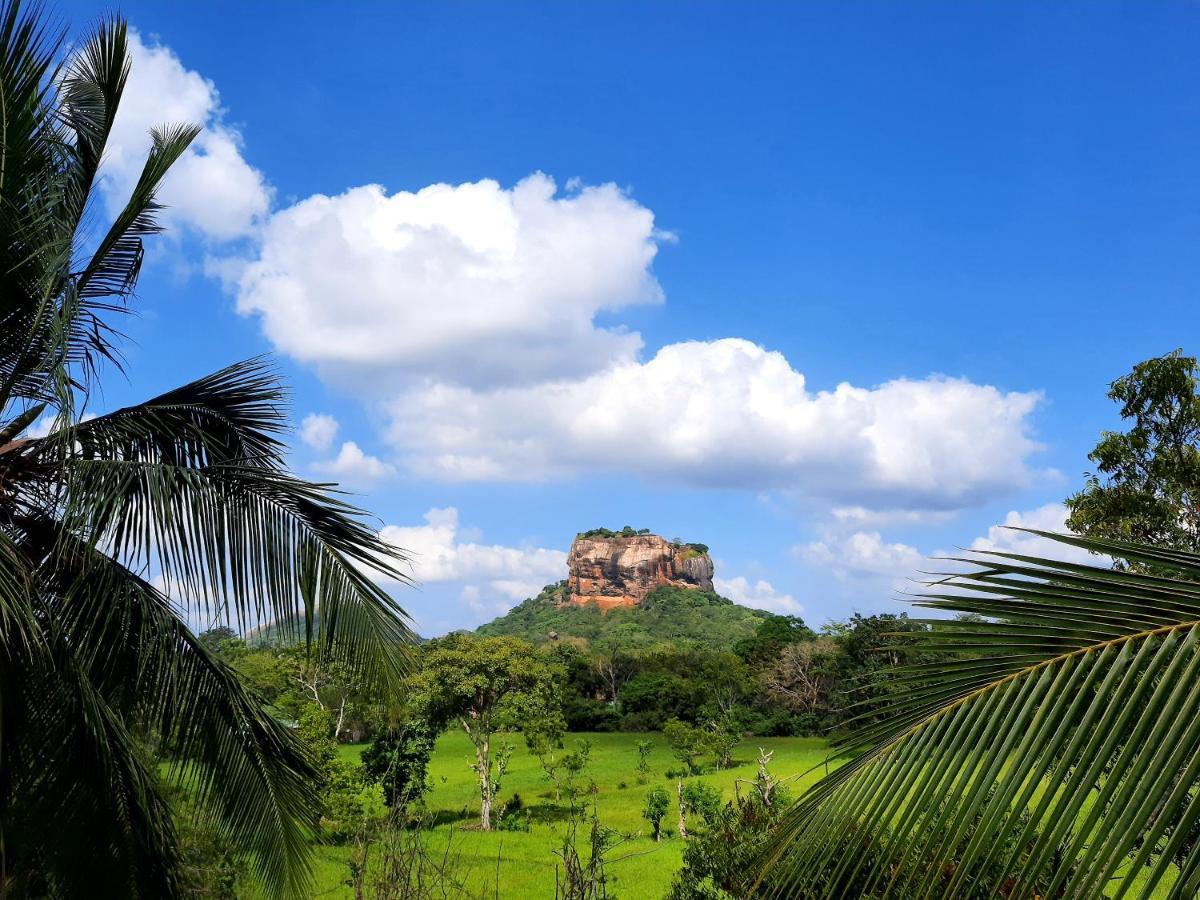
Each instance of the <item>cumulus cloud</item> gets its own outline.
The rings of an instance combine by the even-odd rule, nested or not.
[[[334,459],[315,463],[314,469],[323,474],[331,476],[350,486],[367,486],[387,478],[395,474],[395,467],[363,452],[355,442],[349,441],[342,444],[338,454]]]
[[[714,587],[717,593],[728,598],[741,605],[752,608],[765,610],[783,615],[800,615],[804,608],[789,594],[780,592],[768,581],[759,579],[752,583],[744,576],[737,576],[729,579],[714,578]]]
[[[859,577],[892,579],[896,584],[915,576],[922,568],[929,569],[927,557],[914,547],[900,542],[888,543],[878,531],[859,531],[843,536],[831,536],[823,540],[795,547],[793,553],[807,564],[828,568],[838,578]]]
[[[425,524],[414,526],[389,525],[379,533],[383,540],[408,552],[412,558],[411,575],[419,583],[466,582],[462,598],[477,612],[484,609],[484,594],[491,598],[486,610],[495,611],[495,603],[507,602],[500,611],[538,592],[544,585],[563,579],[567,570],[567,554],[560,550],[541,548],[521,548],[478,543],[468,539],[460,525],[458,511],[453,507],[431,509],[424,516]]]
[[[216,85],[196,72],[185,67],[173,51],[131,30],[129,37],[132,69],[107,147],[101,185],[110,213],[120,209],[138,178],[150,146],[149,130],[156,126],[184,123],[198,124],[204,129],[168,175],[158,198],[170,208],[162,216],[169,223],[183,224],[216,241],[250,236],[269,210],[271,194],[263,175],[242,157],[240,133],[225,121]]]
[[[318,368],[323,377],[393,401],[390,439],[404,465],[419,474],[446,480],[540,480],[602,470],[630,473],[654,481],[709,487],[795,491],[847,510],[849,526],[864,531],[894,522],[881,516],[936,515],[984,502],[1029,482],[1028,457],[1037,449],[1028,421],[1040,398],[953,378],[898,379],[875,386],[839,385],[830,391],[809,391],[804,375],[781,354],[737,338],[669,344],[644,360],[641,335],[602,316],[664,298],[651,266],[667,234],[656,228],[654,214],[612,183],[589,187],[572,181],[561,192],[552,178],[538,172],[507,188],[492,180],[390,193],[379,185],[358,186],[336,195],[313,195],[275,212],[264,177],[242,158],[239,133],[225,119],[216,87],[165,47],[133,35],[134,72],[112,140],[105,189],[114,202],[136,177],[152,125],[162,121],[200,121],[206,130],[175,170],[162,195],[178,219],[212,239],[251,237],[238,259],[211,260],[207,270],[228,282],[241,313],[256,317],[277,349]],[[389,465],[347,441],[325,471],[375,479],[389,474]],[[337,431],[314,421],[305,438],[320,453],[332,447]]]
[[[620,469],[651,480],[719,487],[795,489],[810,495],[876,508],[949,509],[977,503],[995,494],[1022,486],[1030,479],[1025,459],[1038,448],[1029,433],[1028,417],[1040,399],[1035,393],[1010,393],[956,378],[898,379],[870,389],[843,383],[831,391],[809,392],[804,377],[781,355],[739,338],[666,345],[648,362],[627,361],[587,378],[484,391],[441,383],[409,391],[395,403],[391,438],[408,464],[420,474],[451,480],[535,480],[587,471]]]
[[[1053,559],[1076,563],[1094,565],[1106,565],[1110,562],[1107,557],[1096,556],[1082,549],[1014,529],[1029,529],[1060,533],[1071,533],[1066,525],[1067,511],[1062,503],[1050,503],[1030,511],[1011,511],[1007,513],[1003,525],[992,526],[986,535],[975,539],[969,547],[973,550],[992,550]]]
[[[354,188],[336,196],[315,195],[270,216],[259,251],[236,278],[237,307],[242,313],[260,315],[265,333],[280,350],[331,373],[368,370],[383,375],[430,377],[457,384],[512,384],[590,373],[617,360],[631,360],[642,344],[639,336],[623,329],[598,327],[594,320],[599,313],[662,300],[662,291],[649,269],[661,238],[651,213],[612,184],[558,192],[552,178],[536,173],[507,190],[492,180],[457,185],[435,184],[416,191],[389,194],[378,184]]]
[[[334,417],[326,414],[311,413],[305,416],[300,425],[299,436],[306,445],[319,452],[327,451],[331,447],[339,429],[339,423]]]
[[[954,572],[963,565],[941,557],[970,557],[969,551],[999,551],[1093,565],[1108,565],[1108,560],[1062,543],[1014,529],[1030,529],[1069,534],[1066,524],[1067,511],[1061,503],[1049,503],[1032,510],[1008,512],[1003,523],[989,528],[986,535],[975,538],[965,552],[957,550],[937,550],[925,553],[907,544],[887,541],[878,531],[858,531],[842,535],[831,529],[822,540],[794,547],[793,554],[807,564],[828,569],[838,578],[890,578],[898,588],[909,579],[920,579],[923,571]]]
[[[901,525],[920,525],[935,524],[949,521],[955,517],[957,510],[891,509],[871,509],[861,506],[849,506],[847,507],[836,507],[831,510],[832,522],[836,526],[856,529],[871,528],[880,528]]]

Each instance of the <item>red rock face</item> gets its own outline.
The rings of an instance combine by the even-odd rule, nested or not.
[[[655,587],[668,584],[712,591],[713,564],[708,556],[671,543],[657,535],[640,535],[631,537],[593,538],[579,538],[573,543],[568,557],[568,591],[571,603],[582,604],[595,601],[605,612],[611,608],[638,604]]]

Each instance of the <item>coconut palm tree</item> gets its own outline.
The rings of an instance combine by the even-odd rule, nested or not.
[[[920,641],[945,654],[945,660],[912,667],[896,677],[882,709],[871,709],[872,723],[849,735],[838,748],[850,759],[798,799],[764,856],[765,883],[775,895],[810,897],[1194,897],[1200,895],[1200,555],[1176,550],[1035,532],[1044,537],[1133,564],[1124,570],[994,551],[958,561],[969,568],[932,581],[918,594],[917,605],[970,616],[935,620]]]
[[[306,850],[319,810],[313,763],[299,742],[201,645],[186,623],[217,621],[244,627],[269,620],[305,642],[315,658],[335,660],[386,685],[402,674],[411,635],[403,613],[372,579],[373,572],[403,580],[400,555],[381,541],[359,513],[329,490],[287,473],[281,437],[287,423],[278,381],[264,360],[239,363],[138,405],[90,418],[83,413],[100,375],[121,365],[114,319],[126,310],[142,259],[144,238],[158,231],[156,191],[198,130],[186,125],[158,129],[130,199],[110,223],[100,225],[96,192],[103,154],[130,70],[125,23],[110,19],[64,56],[62,37],[47,30],[39,10],[23,13],[15,2],[0,8],[0,896],[171,897],[178,893],[179,853],[161,776],[183,784],[205,816],[233,840],[272,895],[304,895],[308,881]]]

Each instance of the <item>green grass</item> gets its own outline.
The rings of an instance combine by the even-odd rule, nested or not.
[[[536,759],[528,754],[519,735],[506,736],[516,748],[499,797],[505,801],[517,793],[536,818],[531,832],[482,832],[465,828],[478,822],[478,786],[471,768],[472,748],[465,735],[453,731],[440,738],[429,771],[433,788],[427,800],[431,813],[456,820],[438,827],[430,843],[441,851],[449,840],[460,862],[460,874],[478,897],[552,898],[556,858],[553,854],[562,842],[562,824],[555,821],[536,822],[539,813],[553,812],[554,793]],[[663,897],[681,861],[683,843],[674,835],[655,845],[641,816],[646,790],[658,783],[669,789],[674,797],[674,781],[665,777],[665,770],[680,767],[659,735],[605,733],[567,736],[566,749],[585,736],[593,745],[588,775],[597,787],[596,802],[602,823],[631,838],[612,853],[614,858],[626,857],[608,868],[611,890],[623,900]],[[756,772],[757,747],[773,750],[772,773],[781,779],[807,770],[823,761],[827,744],[816,738],[756,738],[740,744],[735,753],[735,767],[698,777],[719,787],[727,798],[733,796],[735,779],[752,779]],[[353,897],[346,885],[348,849],[335,847],[318,847],[316,857],[317,897]],[[638,785],[636,741],[652,739],[656,746],[650,758],[651,774],[648,784]],[[348,759],[357,760],[363,747],[345,744],[340,751]],[[790,784],[793,792],[817,779],[818,772]],[[664,823],[673,832],[677,815],[673,807]]]

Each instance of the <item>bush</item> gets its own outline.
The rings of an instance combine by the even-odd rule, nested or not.
[[[642,816],[652,827],[652,835],[655,841],[659,841],[661,837],[661,824],[670,807],[670,795],[662,786],[657,786],[646,793],[646,796]]]
[[[645,733],[657,731],[661,728],[663,721],[661,716],[653,712],[635,712],[626,714],[621,718],[619,730],[623,732],[632,732]]]
[[[382,788],[385,801],[389,808],[402,809],[409,803],[419,799],[428,791],[427,774],[428,763],[434,747],[434,735],[428,725],[420,720],[413,720],[382,735],[369,745],[362,755],[362,769],[367,780],[378,782]]]
[[[692,814],[700,816],[706,826],[711,826],[720,816],[722,808],[722,795],[719,789],[709,783],[700,781],[692,781],[684,785],[681,794],[684,815]]]
[[[698,774],[701,770],[699,758],[709,746],[709,736],[701,729],[673,718],[665,724],[662,730],[664,739],[677,759],[684,764],[689,774]]]
[[[323,797],[322,827],[328,840],[336,844],[346,844],[363,829],[386,818],[387,808],[380,785],[366,780],[361,767],[341,759],[335,759],[326,764]]]
[[[164,792],[171,806],[181,864],[181,894],[198,896],[218,900],[235,900],[239,895],[239,883],[246,878],[249,868],[244,854],[238,852],[231,838],[208,817],[200,815],[185,789],[176,785],[164,786]]]
[[[564,698],[563,715],[567,731],[582,732],[610,732],[619,730],[621,723],[621,717],[611,704],[603,701],[580,697],[576,695],[569,695]]]

